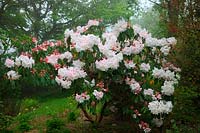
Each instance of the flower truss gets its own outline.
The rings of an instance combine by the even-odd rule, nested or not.
[[[51,77],[45,80],[54,79],[57,83],[57,84],[66,89],[74,88],[75,94],[75,98],[81,108],[88,119],[92,122],[101,122],[103,111],[117,90],[117,88],[129,93],[121,93],[116,97],[123,98],[128,98],[128,103],[122,107],[125,114],[129,114],[132,119],[136,121],[141,129],[145,132],[150,132],[153,125],[160,127],[163,123],[164,117],[172,111],[173,105],[171,99],[172,95],[180,77],[179,75],[180,69],[171,63],[167,61],[171,49],[176,43],[175,37],[158,39],[153,37],[144,29],[137,25],[133,25],[123,20],[118,21],[117,23],[111,26],[109,31],[106,31],[103,25],[99,20],[90,20],[86,26],[78,26],[75,30],[67,29],[65,32],[65,37],[64,42],[59,41],[55,42],[47,41],[41,44],[38,44],[38,40],[34,39],[35,47],[34,45],[30,51],[25,52],[15,59],[9,58],[5,59],[5,65],[9,70],[15,67],[31,68],[31,72],[44,76],[45,74]],[[20,75],[16,72],[11,70],[7,74],[8,79],[13,80],[23,77],[23,74]],[[112,83],[123,86],[121,87],[111,87]],[[96,114],[96,119],[91,116]]]

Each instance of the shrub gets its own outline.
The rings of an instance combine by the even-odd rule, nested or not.
[[[13,117],[5,115],[1,113],[0,114],[0,132],[7,132],[8,131],[7,128],[11,123],[13,119],[11,118]]]
[[[22,115],[18,118],[19,120],[19,125],[17,127],[18,130],[22,132],[28,131],[33,128],[32,127],[29,123],[30,117],[30,115],[26,114],[25,114],[23,115]]]
[[[75,112],[69,112],[67,116],[68,121],[76,121],[76,120],[78,116]]]
[[[25,98],[27,99],[22,100],[20,109],[20,113],[23,113],[28,112],[34,110],[38,107],[38,101],[34,99],[29,98]]]
[[[38,79],[47,84],[54,79],[62,88],[74,90],[75,98],[84,114],[88,120],[95,125],[101,122],[106,109],[109,104],[115,103],[120,112],[124,114],[129,115],[130,119],[138,123],[139,127],[147,133],[151,130],[150,125],[156,125],[161,126],[163,122],[164,117],[172,111],[172,99],[174,91],[180,77],[179,74],[180,69],[167,61],[170,50],[176,43],[176,39],[172,37],[159,39],[153,37],[145,30],[136,25],[132,25],[124,20],[119,21],[110,27],[111,32],[106,32],[103,24],[96,20],[90,20],[86,26],[79,27],[75,30],[67,29],[65,33],[65,42],[60,41],[52,42],[48,41],[41,44],[36,44],[31,47],[31,49],[12,59],[6,59],[5,64],[9,71],[5,74],[9,81],[29,81],[36,83]],[[62,125],[59,121],[55,121],[55,130],[59,130],[60,126]],[[16,70],[11,70],[16,66]],[[54,126],[53,121],[51,126]],[[32,81],[31,78],[36,79]]]
[[[63,127],[65,126],[64,121],[58,118],[53,118],[49,120],[47,120],[46,124],[47,128],[46,132],[49,133],[70,133],[70,132],[67,128]]]

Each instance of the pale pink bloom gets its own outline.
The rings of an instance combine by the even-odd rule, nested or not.
[[[18,74],[18,72],[11,70],[7,72],[7,75],[8,79],[13,80],[15,80],[20,79],[18,78],[22,76]]]
[[[77,102],[82,103],[85,101],[90,99],[90,96],[84,93],[80,94],[81,95],[77,94],[76,94],[75,98]]]
[[[143,93],[144,93],[144,95],[154,96],[153,95],[153,91],[150,87],[149,89],[146,90],[146,88]]]
[[[46,63],[48,63],[52,65],[58,64],[58,60],[60,57],[60,55],[58,54],[52,54],[48,56],[47,55],[45,59]]]
[[[102,99],[104,94],[102,91],[100,91],[94,90],[93,94],[96,98],[98,100]]]
[[[66,80],[71,80],[71,81],[75,80],[79,78],[84,78],[87,74],[88,73],[84,72],[85,71],[80,69],[80,68],[75,67],[71,67],[67,68],[66,67],[58,69],[58,75],[62,77],[68,79]]]
[[[60,54],[59,59],[64,60],[62,59],[67,59],[68,61],[69,62],[70,62],[73,56],[72,56],[71,52],[68,51],[62,54]]]
[[[150,66],[149,63],[142,63],[140,66],[140,70],[144,72],[148,72],[150,70]]]
[[[5,62],[5,66],[9,68],[14,67],[15,63],[12,59],[8,59],[8,57]]]
[[[18,57],[16,57],[16,63],[14,63],[18,66],[20,66],[20,65],[25,68],[32,68],[35,63],[35,62],[33,58],[26,55],[21,55]]]
[[[38,41],[36,37],[32,37],[32,42],[36,44],[37,44]]]
[[[69,89],[71,85],[72,82],[68,80],[67,80],[64,78],[63,78],[56,76],[55,81],[64,88],[67,89]]]
[[[95,20],[89,20],[87,26],[85,27],[98,26],[99,25],[99,21]]]
[[[73,61],[72,65],[75,67],[82,68],[84,67],[85,63],[81,61],[79,59],[74,61]]]
[[[128,61],[124,61],[124,65],[125,65],[127,69],[131,69],[135,67],[136,63],[135,65],[132,60],[126,60]]]

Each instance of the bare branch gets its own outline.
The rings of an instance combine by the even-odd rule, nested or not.
[[[158,6],[164,8],[165,8],[165,7],[158,3],[152,0],[147,0],[152,3],[153,3]]]

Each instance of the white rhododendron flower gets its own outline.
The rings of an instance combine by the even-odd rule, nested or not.
[[[140,66],[140,70],[144,72],[148,72],[150,70],[150,66],[149,63],[142,63]]]
[[[100,42],[100,38],[94,35],[90,34],[86,35],[81,35],[71,36],[71,40],[73,44],[74,43],[75,44],[75,48],[77,52],[79,52],[83,51],[88,50],[92,51],[92,47],[95,45],[98,45]]]
[[[98,26],[99,25],[99,21],[95,20],[89,20],[87,26],[88,28],[92,26]]]
[[[172,45],[175,45],[177,43],[177,39],[176,41],[175,37],[169,37],[171,38],[167,38],[167,42]]]
[[[151,88],[147,89],[144,89],[144,93],[143,91],[144,95],[146,95],[153,96],[154,92]]]
[[[154,67],[152,75],[156,78],[162,78],[166,80],[177,81],[176,76],[175,78],[175,73],[169,70],[166,70],[166,72],[163,68],[159,69],[155,67]]]
[[[112,28],[113,31],[112,32],[117,36],[120,34],[118,33],[125,31],[127,29],[128,23],[124,20],[119,20]]]
[[[139,94],[142,90],[141,86],[140,85],[136,80],[135,82],[135,79],[126,78],[126,80],[125,80],[127,85],[129,85],[131,89],[131,91],[135,94]]]
[[[161,89],[162,94],[169,96],[173,95],[174,91],[174,82],[172,81],[165,81],[163,86],[161,87],[162,91]]]
[[[60,58],[60,54],[52,54],[48,56],[46,56],[45,61],[45,62],[53,65],[58,64],[58,59]]]
[[[81,61],[79,59],[72,62],[74,63],[72,64],[75,68],[76,67],[80,69],[84,67],[85,63]]]
[[[72,57],[73,57],[71,53],[71,52],[68,51],[64,53],[59,55],[59,59],[64,60],[62,59],[67,59],[69,63],[70,60],[71,62]]]
[[[35,62],[32,57],[29,57],[25,55],[20,55],[20,56],[16,58],[16,65],[19,66],[21,65],[22,66],[25,68],[32,68],[35,63]]]
[[[57,77],[56,75],[55,81],[64,88],[67,89],[69,89],[71,85],[72,82],[68,80],[64,79],[66,78]]]
[[[160,51],[166,56],[168,55],[171,48],[172,47],[166,46],[162,46],[164,47],[161,47]]]
[[[96,68],[102,71],[106,71],[110,68],[113,69],[117,69],[119,67],[119,63],[123,60],[123,56],[122,53],[120,53],[110,58],[106,59],[105,58],[99,61],[97,61],[95,62]]]
[[[67,38],[73,34],[74,33],[73,30],[66,29],[64,33],[65,37],[66,38]]]
[[[80,94],[76,94],[75,98],[78,103],[84,103],[82,102],[86,101],[90,99],[90,96],[85,93],[81,93],[83,94],[78,95]]]
[[[125,65],[127,69],[131,69],[135,67],[136,63],[135,65],[132,60],[126,60],[125,62],[124,60],[124,65]]]
[[[98,100],[102,99],[104,94],[102,91],[100,91],[94,90],[93,94],[96,98]]]
[[[16,80],[20,78],[18,77],[22,76],[18,74],[18,72],[11,70],[7,72],[7,75],[8,79],[12,80]]]
[[[122,53],[125,55],[139,54],[144,48],[144,44],[139,41],[135,40],[132,42],[134,43],[129,46],[127,46],[122,49]]]
[[[58,75],[62,77],[62,78],[66,78],[67,80],[71,80],[71,81],[75,80],[79,78],[84,78],[87,74],[88,73],[84,72],[85,71],[80,69],[80,68],[75,67],[71,67],[67,68],[66,67],[58,69]]]
[[[7,58],[5,62],[5,66],[9,68],[14,67],[15,63],[14,60],[10,59]]]
[[[156,115],[164,113],[168,114],[168,113],[172,111],[173,106],[171,101],[166,101],[160,100],[162,101],[153,101],[149,103],[148,107],[152,114]]]

